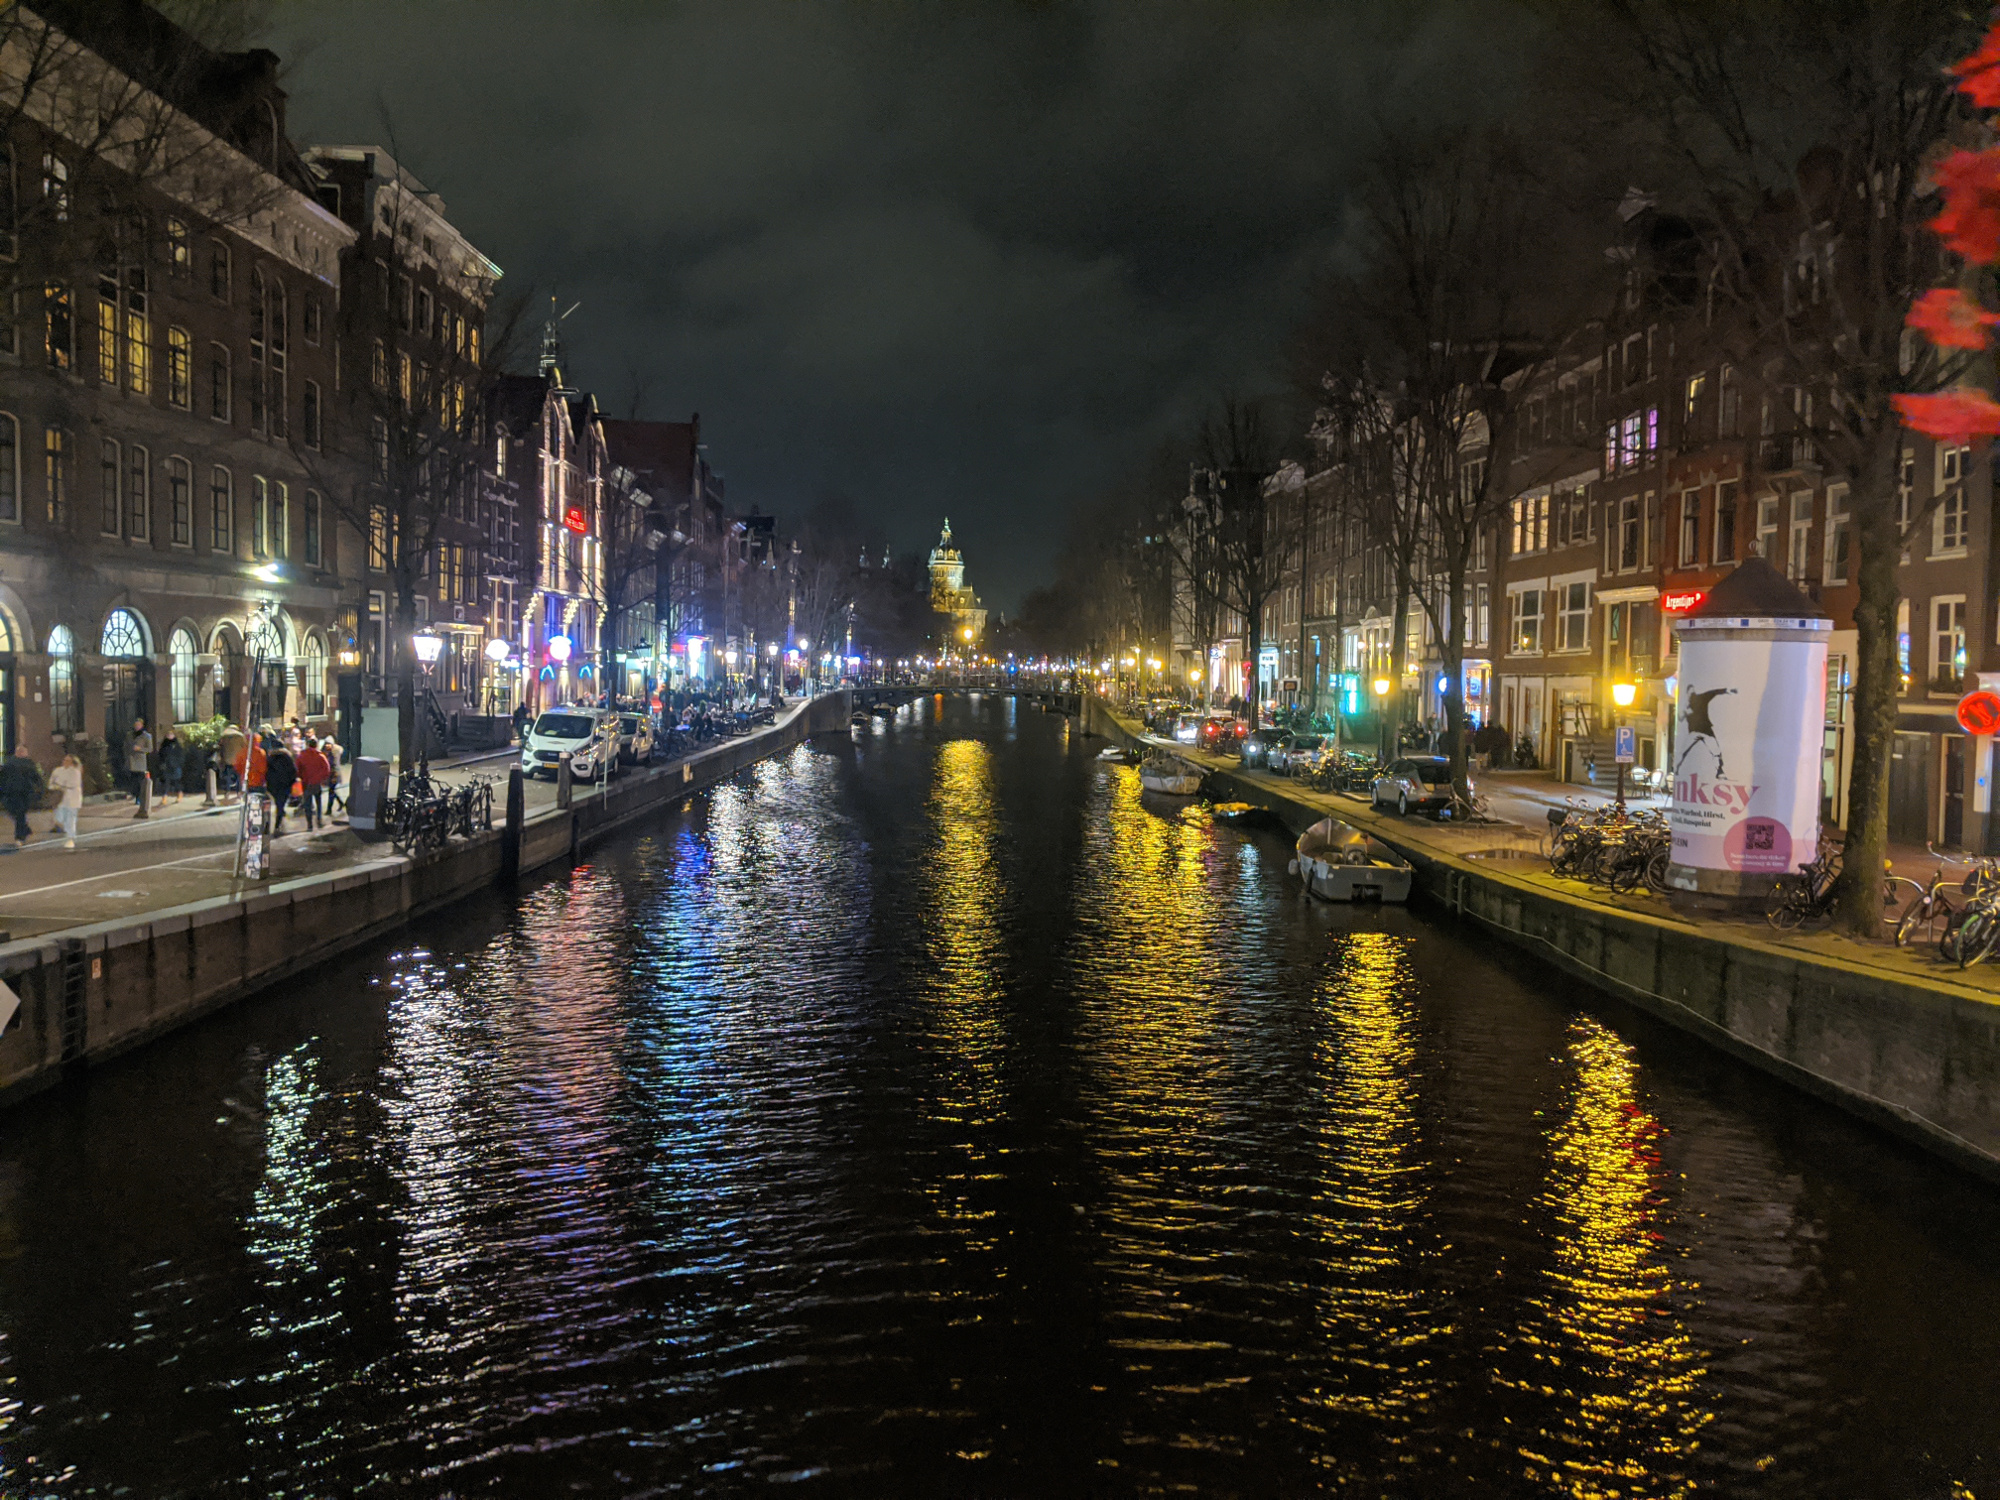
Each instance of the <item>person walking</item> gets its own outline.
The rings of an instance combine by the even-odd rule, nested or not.
[[[275,811],[272,832],[274,838],[283,832],[282,825],[293,789],[298,779],[296,762],[281,740],[273,736],[266,752],[264,771],[264,789],[273,802]]]
[[[83,781],[80,763],[75,755],[66,753],[60,764],[49,776],[49,784],[61,794],[55,812],[55,822],[65,841],[63,847],[70,850],[76,847],[77,821],[83,798]]]
[[[171,795],[177,805],[182,799],[182,780],[185,768],[185,748],[174,729],[169,728],[160,740],[157,755],[159,770],[159,791],[161,796]]]
[[[221,791],[225,794],[241,788],[240,768],[243,763],[247,739],[242,729],[232,723],[224,728],[217,740],[218,776]]]
[[[14,816],[14,843],[7,852],[18,849],[32,837],[27,813],[40,799],[44,791],[43,773],[37,763],[17,747],[0,766],[0,808]]]
[[[135,818],[149,817],[145,785],[150,772],[150,762],[155,746],[154,738],[142,717],[134,720],[127,746],[127,770],[132,780],[132,794],[137,807]]]
[[[325,807],[328,818],[335,810],[346,811],[346,805],[342,790],[342,774],[344,758],[344,749],[331,732],[321,738],[319,747],[329,766],[325,795]]]
[[[313,736],[307,735],[301,748],[294,758],[301,788],[301,804],[308,831],[322,827],[322,790],[331,774],[330,764]]]

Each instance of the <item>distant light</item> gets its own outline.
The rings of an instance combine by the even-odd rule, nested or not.
[[[501,638],[495,638],[487,642],[484,653],[488,660],[496,663],[506,660],[511,653],[511,644],[508,640]]]
[[[413,635],[412,642],[413,648],[418,659],[426,668],[435,664],[443,650],[444,642],[442,638],[429,632]]]
[[[1390,680],[1384,677],[1377,677],[1373,683],[1373,691],[1377,697],[1386,697],[1390,690],[1391,686]]]
[[[1612,685],[1612,696],[1615,705],[1621,708],[1630,707],[1635,700],[1637,691],[1635,683],[1621,681]]]
[[[551,636],[546,643],[546,649],[549,659],[558,665],[566,664],[570,660],[573,649],[573,643],[569,637],[563,635]]]

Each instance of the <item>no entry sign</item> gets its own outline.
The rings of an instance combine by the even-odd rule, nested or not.
[[[1969,735],[1988,736],[2000,731],[2000,694],[1982,688],[1966,695],[1958,703],[1956,712],[1957,720]]]

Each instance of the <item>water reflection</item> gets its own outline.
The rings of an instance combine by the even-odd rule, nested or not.
[[[1440,1330],[1437,1289],[1425,1283],[1419,1241],[1427,1214],[1427,1176],[1421,1159],[1417,1099],[1420,1072],[1408,937],[1363,930],[1340,935],[1317,996],[1314,1062],[1318,1085],[1312,1132],[1320,1171],[1308,1219],[1319,1264],[1317,1321],[1322,1344],[1312,1365],[1320,1378],[1303,1398],[1309,1413],[1300,1423],[1315,1439],[1318,1464],[1356,1481],[1378,1470],[1385,1449],[1402,1441],[1436,1391],[1429,1346]]]
[[[1531,1296],[1520,1342],[1531,1352],[1531,1380],[1547,1406],[1541,1427],[1519,1450],[1531,1480],[1576,1500],[1683,1497],[1694,1490],[1690,1469],[1702,1430],[1713,1417],[1703,1403],[1703,1360],[1682,1319],[1692,1288],[1677,1282],[1665,1232],[1672,1215],[1659,1151],[1664,1127],[1640,1102],[1637,1066],[1627,1043],[1595,1019],[1580,1016],[1570,1028],[1566,1057],[1573,1070],[1567,1108],[1550,1134],[1551,1174],[1540,1199],[1552,1236],[1553,1263],[1544,1273],[1544,1290]]]

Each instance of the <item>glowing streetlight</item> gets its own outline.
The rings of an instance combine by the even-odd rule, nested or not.
[[[444,640],[430,631],[413,635],[412,644],[417,660],[427,669],[434,666],[443,650]]]
[[[1614,704],[1620,708],[1630,708],[1636,699],[1636,684],[1625,681],[1613,683],[1611,691]]]
[[[1377,677],[1372,684],[1373,693],[1379,698],[1385,698],[1389,693],[1391,686],[1390,680],[1385,677]]]
[[[488,641],[483,653],[489,661],[497,664],[507,659],[511,652],[511,643],[503,638],[495,638]]]

